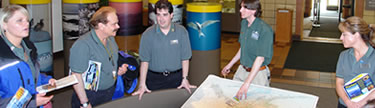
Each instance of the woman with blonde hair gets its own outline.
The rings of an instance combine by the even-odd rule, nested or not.
[[[39,85],[48,83],[55,86],[55,79],[40,74],[39,69],[39,65],[37,61],[37,52],[35,46],[27,38],[29,35],[29,16],[27,11],[24,7],[17,5],[10,5],[5,7],[0,10],[0,51],[1,49],[0,58],[0,108],[8,107],[12,107],[11,105],[31,107],[41,106],[47,103],[51,100],[53,96],[45,96],[45,93],[41,94],[37,93],[36,88]],[[16,91],[23,88],[25,92],[29,92],[31,101],[27,101],[16,104],[13,102],[12,98],[15,98],[16,92],[18,97],[19,93]]]
[[[339,97],[338,108],[359,108],[364,106],[371,100],[375,99],[375,95],[373,92],[362,100],[358,102],[351,101],[347,95],[344,89],[344,84],[352,79],[356,76],[363,73],[368,73],[371,79],[375,80],[375,62],[374,39],[375,35],[374,31],[375,27],[368,24],[362,19],[358,17],[354,16],[348,18],[343,22],[340,23],[338,27],[342,33],[340,37],[345,48],[349,48],[341,52],[337,65],[336,72],[336,91]]]

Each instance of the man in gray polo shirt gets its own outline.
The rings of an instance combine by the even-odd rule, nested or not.
[[[102,7],[92,17],[89,22],[94,29],[79,38],[74,44],[70,50],[70,59],[69,66],[72,72],[72,75],[76,75],[79,83],[73,86],[75,91],[72,97],[72,108],[76,108],[83,107],[83,108],[90,107],[107,102],[111,100],[115,89],[115,83],[117,75],[123,75],[127,70],[127,65],[123,64],[121,67],[117,68],[118,52],[118,47],[114,39],[114,37],[119,27],[118,22],[118,18],[116,14],[116,10],[111,7]],[[89,61],[101,62],[99,81],[98,90],[88,90],[84,88],[82,74],[88,70],[89,65]]]
[[[140,82],[139,89],[132,95],[139,95],[140,100],[144,92],[152,92],[149,90],[157,90],[171,88],[185,88],[191,94],[190,88],[196,88],[196,86],[190,85],[187,79],[189,64],[189,59],[191,58],[192,54],[190,43],[187,30],[182,26],[171,22],[173,15],[173,8],[171,3],[166,0],[159,0],[155,5],[156,10],[155,11],[157,18],[157,24],[150,27],[142,34],[141,42],[139,51],[140,51],[141,68],[140,69]]]

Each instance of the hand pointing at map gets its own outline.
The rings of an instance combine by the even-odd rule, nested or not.
[[[247,92],[250,85],[250,83],[246,84],[248,83],[244,83],[239,90],[236,95],[236,97],[240,100],[248,99],[247,98]]]

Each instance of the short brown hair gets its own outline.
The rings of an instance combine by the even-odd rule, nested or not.
[[[254,16],[257,17],[261,17],[262,12],[261,8],[261,4],[259,0],[242,0],[240,3],[240,8],[242,3],[243,3],[244,7],[245,8],[251,10],[256,10],[256,12]]]
[[[155,10],[154,10],[157,15],[157,9],[168,9],[168,11],[170,14],[173,13],[173,5],[171,4],[172,3],[167,0],[160,0],[156,2],[155,6]]]
[[[116,10],[113,8],[109,6],[105,6],[103,7],[102,7],[94,13],[91,19],[90,18],[89,25],[90,23],[91,27],[96,28],[99,23],[107,24],[108,22],[108,21],[107,17],[109,13],[116,13]]]

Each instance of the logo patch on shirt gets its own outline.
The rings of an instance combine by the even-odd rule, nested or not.
[[[171,40],[170,43],[171,45],[178,44],[178,40],[177,39],[175,40]]]
[[[256,40],[260,39],[259,38],[259,33],[257,31],[253,31],[251,37],[252,38]]]

